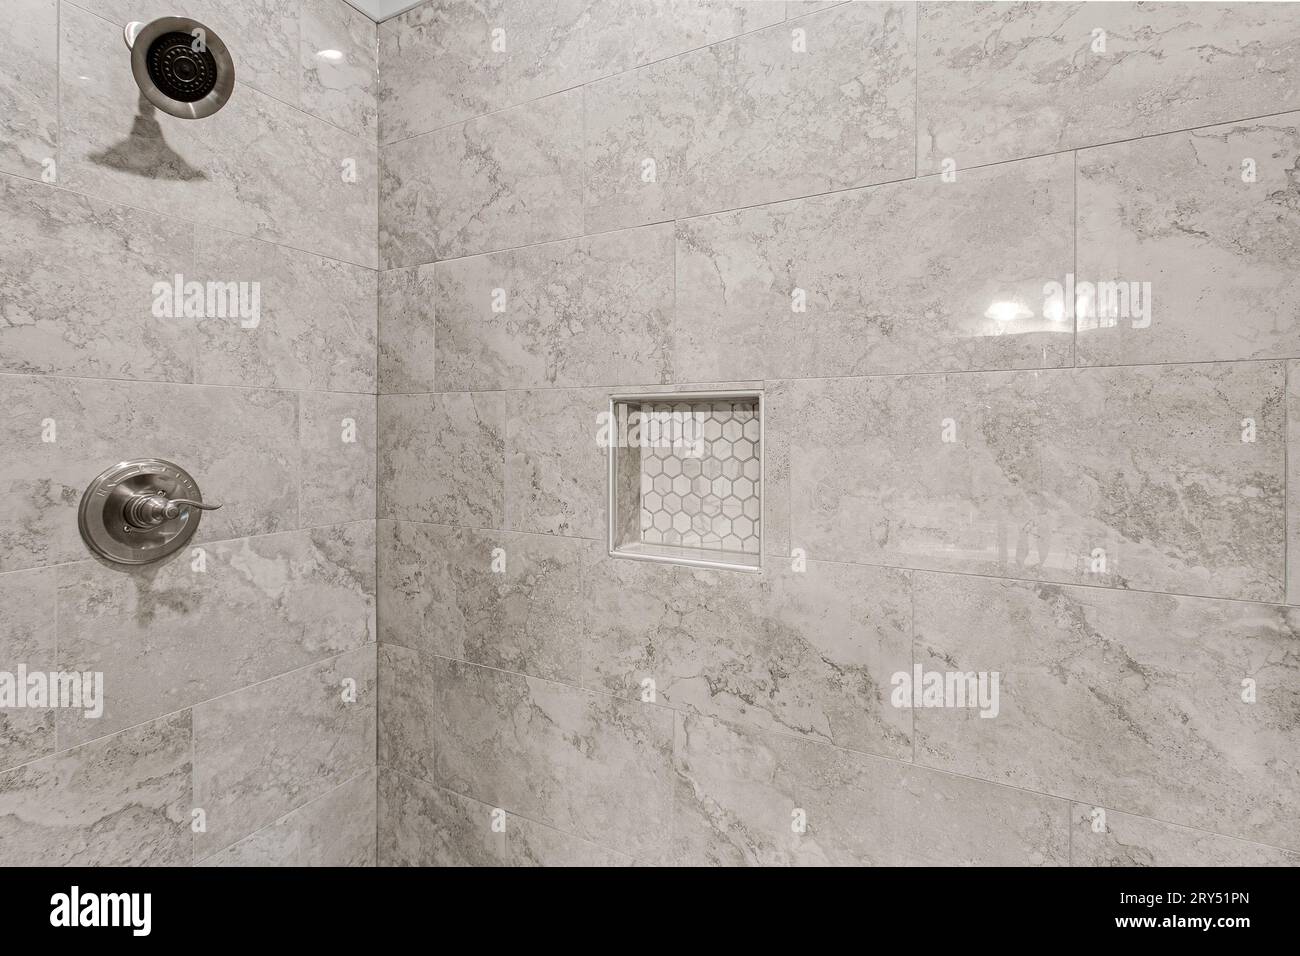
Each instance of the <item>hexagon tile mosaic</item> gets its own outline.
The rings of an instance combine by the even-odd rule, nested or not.
[[[760,476],[760,426],[755,401],[734,402],[655,404],[646,408],[653,413],[690,413],[704,439],[694,447],[651,447],[644,450],[641,462],[641,536],[644,543],[724,550],[752,554],[760,552],[759,528],[761,519]]]

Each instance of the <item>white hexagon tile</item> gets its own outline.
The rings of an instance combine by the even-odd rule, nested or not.
[[[719,402],[657,403],[642,408],[654,415],[689,415],[700,440],[673,444],[663,443],[644,449],[641,460],[641,539],[647,544],[714,549],[750,554],[759,554],[761,512],[760,421],[754,399]]]

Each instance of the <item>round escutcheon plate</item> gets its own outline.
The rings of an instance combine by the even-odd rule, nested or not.
[[[103,472],[88,486],[81,500],[78,522],[81,536],[91,550],[100,557],[120,564],[139,565],[156,561],[182,548],[193,536],[199,524],[202,512],[198,507],[180,506],[176,517],[162,521],[155,526],[143,527],[128,519],[127,505],[140,496],[154,496],[161,502],[167,499],[185,499],[202,502],[198,486],[190,474],[175,464],[166,460],[149,458],[122,462]]]

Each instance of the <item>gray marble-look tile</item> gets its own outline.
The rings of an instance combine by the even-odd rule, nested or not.
[[[199,383],[362,392],[376,391],[377,279],[374,270],[230,233],[201,229],[197,238],[196,269],[198,281],[221,283],[248,283],[250,305],[255,287],[257,308],[253,318],[212,317],[199,320],[186,334],[198,334],[196,376]]]
[[[163,16],[189,16],[204,24],[225,42],[233,57],[238,81],[295,106],[299,103],[298,70],[298,46],[300,26],[300,0],[186,0],[182,10],[171,0],[69,0],[76,5],[121,26],[132,20],[147,22]]]
[[[600,0],[566,0],[540,5],[530,0],[434,0],[384,22],[379,29],[382,76],[382,142],[392,142],[508,107],[779,22],[783,17],[783,4],[774,0],[627,0],[614,4]]]
[[[506,398],[503,392],[480,392],[427,395],[381,395],[378,400],[379,440],[378,483],[378,516],[485,528],[498,527],[503,523]]]
[[[926,671],[1000,674],[997,715],[987,719],[971,707],[924,707],[914,711],[918,763],[1225,834],[1300,849],[1300,751],[1296,725],[1300,619],[1294,609],[1242,602],[921,573],[914,580],[916,666]]]
[[[671,780],[672,712],[663,708],[590,693],[561,684],[441,659],[437,659],[437,777],[444,786],[647,862],[660,862],[668,848]]]
[[[0,670],[7,673],[6,680],[14,681],[13,692],[22,696],[20,700],[6,700],[0,711],[0,771],[46,756],[55,751],[55,711],[45,707],[28,707],[27,686],[17,680],[19,668],[25,668],[28,674],[57,670],[55,619],[56,573],[48,568],[0,574]]]
[[[582,90],[572,90],[384,147],[381,153],[379,243],[385,269],[575,236],[583,232]]]
[[[787,420],[790,433],[792,544],[815,558],[1262,600],[1281,599],[1283,566],[1283,365],[1279,363],[1226,363],[806,381],[793,383]],[[1243,441],[1245,419],[1255,422],[1254,441]]]
[[[182,465],[195,477],[206,500],[224,503],[221,509],[204,515],[195,543],[291,529],[297,526],[298,423],[296,394],[288,392],[10,375],[0,375],[0,401],[7,413],[0,420],[0,488],[5,494],[0,510],[0,571],[85,559],[89,554],[77,531],[76,511],[85,488],[96,475],[123,459],[141,456],[164,458]]]
[[[379,561],[381,581],[380,615],[383,625],[381,640],[436,655],[575,684],[579,681],[586,632],[582,574],[590,543],[553,536],[474,531],[406,521],[380,521]]]
[[[299,86],[301,106],[307,112],[373,142],[378,136],[378,96],[377,25],[343,0],[301,0],[299,49],[301,70]]]
[[[433,709],[436,705],[434,667],[419,651],[393,643],[381,643],[378,648],[378,764],[386,770],[400,771],[405,776],[432,782],[435,778],[433,727],[435,723]]]
[[[626,867],[636,865],[633,858],[542,824],[511,814],[506,822],[506,864],[510,866],[545,867]]]
[[[1270,3],[1046,3],[924,3],[919,7],[918,172],[937,172],[948,158],[965,167],[1273,113],[1300,106],[1300,7]]]
[[[1078,866],[1188,867],[1193,866],[1300,866],[1300,854],[1268,846],[1088,805],[1073,804],[1072,812],[1071,865]]]
[[[681,221],[677,226],[676,312],[671,365],[678,377],[712,378],[777,377],[799,378],[935,370],[996,369],[1072,365],[1074,326],[1066,319],[1045,317],[1043,285],[1053,279],[1063,284],[1073,268],[1073,161],[1062,155],[962,173],[954,183],[933,177]]]
[[[515,531],[605,539],[607,530],[607,487],[608,447],[602,447],[601,427],[609,412],[608,391],[597,389],[554,389],[507,393],[507,419],[505,513],[506,527]]]
[[[439,866],[444,867],[501,866],[505,863],[507,832],[492,828],[494,807],[385,768],[380,774],[378,811],[379,863],[383,866]]]
[[[203,861],[207,866],[272,867],[360,867],[376,865],[376,780],[374,771],[368,771],[280,818],[275,822]]]
[[[0,170],[34,179],[58,170],[50,165],[57,160],[58,124],[58,0],[12,0],[6,7],[6,29],[0,36],[0,62],[5,66],[0,72]]]
[[[1286,471],[1287,482],[1286,519],[1287,557],[1286,602],[1292,604],[1300,604],[1300,362],[1287,362],[1286,420],[1287,442]]]
[[[61,103],[60,182],[75,191],[215,228],[265,239],[365,266],[376,266],[377,158],[375,146],[250,86],[237,83],[230,101],[217,113],[197,123],[162,114],[144,100],[124,59],[121,28],[67,3],[61,9]],[[295,33],[291,55],[292,102],[296,96],[298,53]],[[328,210],[328,227],[322,227],[322,210]]]
[[[7,866],[128,866],[151,865],[188,866],[191,862],[191,713],[182,712],[43,759],[0,774],[0,862]]]
[[[97,561],[83,561],[58,567],[59,660],[61,669],[103,672],[105,703],[102,717],[86,717],[81,711],[61,710],[58,715],[60,746],[79,743],[200,702],[373,641],[375,589],[373,524],[361,523],[220,542],[204,546],[200,564],[187,548],[170,560],[127,570]]]
[[[377,433],[375,395],[351,393],[301,392],[299,416],[302,462],[299,483],[300,523],[306,528],[350,521],[373,520],[375,514]]]
[[[669,367],[674,299],[673,226],[665,224],[437,263],[436,269],[437,383],[444,390],[611,385],[618,383],[673,380]]]
[[[591,84],[585,90],[585,229],[594,232],[911,177],[915,167],[915,6],[901,4],[842,4],[799,22],[807,49],[798,52],[792,30],[783,24]]]
[[[331,659],[240,690],[194,708],[194,804],[206,811],[207,831],[195,836],[196,857],[203,858],[240,840],[375,765],[375,645],[368,645]]]
[[[1081,151],[1078,155],[1078,279],[1094,283],[1118,283],[1130,296],[1136,287],[1144,311],[1106,295],[1079,296],[1084,314],[1077,319],[1079,364],[1096,365],[1244,359],[1300,356],[1300,244],[1300,191],[1294,181],[1300,158],[1300,112],[1272,119],[1167,135]]]
[[[793,382],[786,380],[765,383],[764,398],[761,414],[763,431],[762,494],[763,549],[766,554],[780,556],[787,559],[791,554],[790,528],[791,508],[790,463],[790,448],[798,427],[797,421],[790,416],[793,410],[791,401]]]
[[[678,715],[674,743],[674,802],[673,863],[692,865],[914,866],[1065,865],[1068,861],[1068,805],[1065,801],[809,742],[757,732],[706,718]]]
[[[434,266],[430,264],[380,272],[378,279],[378,392],[382,394],[424,392],[435,392],[435,303]]]
[[[156,317],[154,283],[172,284],[175,273],[188,273],[193,262],[193,227],[124,206],[109,204],[39,183],[0,175],[0,218],[5,222],[0,247],[0,371],[60,373],[92,377],[192,381],[195,361],[192,319]]]
[[[911,666],[910,591],[906,572],[814,562],[798,573],[778,560],[760,575],[686,568],[609,557],[593,550],[594,566],[586,572],[591,636],[584,659],[584,686],[634,700],[643,700],[650,680],[656,701],[666,706],[908,760],[912,752],[910,713],[890,706],[890,675]]]

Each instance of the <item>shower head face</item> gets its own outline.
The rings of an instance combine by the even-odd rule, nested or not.
[[[234,87],[234,64],[226,46],[216,34],[204,25],[188,18],[165,17],[143,25],[136,23],[128,25],[125,36],[130,47],[133,74],[142,92],[153,105],[171,115],[186,119],[199,119],[216,113],[229,99]]]

